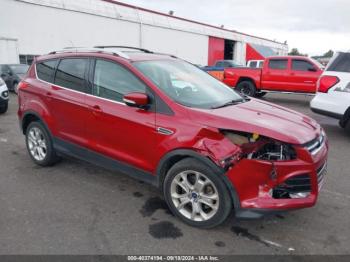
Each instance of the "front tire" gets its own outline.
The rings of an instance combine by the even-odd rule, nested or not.
[[[246,96],[255,97],[256,93],[256,88],[254,84],[250,81],[246,81],[248,80],[240,82],[237,86],[237,89],[241,94]]]
[[[192,158],[187,158],[175,164],[168,172],[163,185],[163,190],[165,199],[171,211],[183,221],[192,226],[202,228],[211,228],[219,225],[223,223],[229,215],[233,209],[232,201],[228,190],[223,180],[208,166]]]
[[[7,101],[2,105],[0,107],[0,114],[3,114],[7,112],[8,108],[8,102]]]
[[[18,95],[18,84],[16,81],[13,85],[13,92]]]
[[[45,127],[42,123],[38,121],[39,122],[33,122],[28,125],[26,132],[26,144],[28,152],[31,158],[37,165],[44,166],[50,166],[56,163],[59,159],[54,149],[51,137]]]

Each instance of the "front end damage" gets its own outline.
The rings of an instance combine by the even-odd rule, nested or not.
[[[240,205],[239,207],[235,206],[236,215],[240,217],[259,217],[265,213],[276,212],[309,207],[313,206],[316,202],[319,191],[322,185],[327,166],[327,157],[328,145],[326,136],[323,131],[318,137],[306,144],[302,145],[293,145],[262,136],[258,134],[253,134],[228,130],[219,130],[220,134],[224,137],[219,143],[215,143],[210,140],[201,142],[203,152],[220,166],[226,170],[226,175],[236,192]]]

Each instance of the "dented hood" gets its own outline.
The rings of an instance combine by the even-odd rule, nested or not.
[[[203,125],[217,128],[233,130],[259,134],[268,137],[291,144],[303,144],[309,142],[320,134],[320,125],[314,120],[304,115],[289,109],[267,102],[255,99],[251,99],[250,101],[239,104],[216,109],[204,110],[206,109],[190,109],[190,117],[195,121]]]

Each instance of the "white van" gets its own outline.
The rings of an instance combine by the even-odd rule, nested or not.
[[[340,120],[339,124],[350,133],[350,52],[338,52],[332,59],[318,81],[316,95],[311,102],[311,110],[317,113],[330,116]]]

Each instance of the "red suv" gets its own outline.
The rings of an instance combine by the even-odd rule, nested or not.
[[[218,225],[224,221],[232,210],[240,217],[259,217],[267,212],[276,212],[314,206],[326,171],[328,146],[326,135],[320,125],[308,117],[288,109],[266,102],[242,96],[227,86],[193,65],[173,56],[154,53],[147,50],[116,47],[99,47],[91,49],[70,49],[54,52],[36,59],[19,87],[19,118],[30,157],[37,165],[46,166],[54,164],[62,155],[76,157],[113,170],[118,170],[141,180],[146,181],[160,188],[169,207],[180,219],[193,226],[209,228]]]

